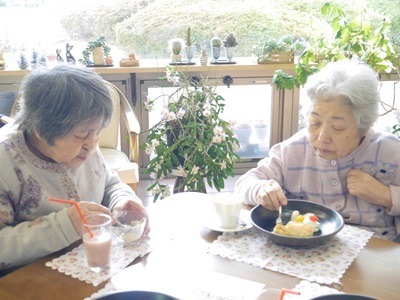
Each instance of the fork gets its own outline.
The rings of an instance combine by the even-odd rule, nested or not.
[[[282,206],[279,206],[279,211],[278,209],[279,214],[277,220],[276,219],[276,224],[282,224],[282,217],[281,219],[282,211]]]

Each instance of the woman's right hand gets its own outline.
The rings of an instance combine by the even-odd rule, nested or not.
[[[287,204],[287,199],[279,183],[272,179],[270,179],[260,188],[258,193],[257,196],[258,203],[264,207],[269,210],[278,210],[280,206],[288,205]]]
[[[97,203],[91,202],[81,201],[83,202],[77,202],[79,207],[82,212],[84,216],[94,214],[104,213],[105,214],[111,215],[111,211],[106,207],[102,205]],[[83,224],[79,213],[74,205],[67,209],[67,213],[76,231],[80,236],[82,233]]]

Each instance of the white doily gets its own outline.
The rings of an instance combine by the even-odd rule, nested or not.
[[[138,257],[142,257],[150,252],[151,245],[148,238],[144,238],[139,245],[129,246],[112,246],[111,259],[111,265],[109,269],[96,273],[91,271],[87,264],[87,262],[84,249],[82,244],[69,252],[61,256],[50,261],[46,262],[46,266],[65,274],[86,282],[97,286],[124,268],[132,262]]]
[[[363,248],[373,234],[368,231],[347,225],[345,225],[343,229],[331,240],[325,244],[314,248],[306,249],[297,249],[275,244],[267,238],[267,236],[254,228],[244,232],[234,233],[224,233],[208,247],[208,252],[223,257],[268,269],[310,281],[326,284],[337,283],[344,273]]]

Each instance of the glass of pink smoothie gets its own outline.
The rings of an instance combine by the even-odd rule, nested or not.
[[[112,220],[110,216],[105,214],[95,214],[91,215],[85,216],[86,221],[93,235],[92,237],[85,227],[83,230],[83,237],[82,237],[88,265],[93,272],[99,272],[105,269],[109,268],[110,264],[111,248],[112,241],[111,234],[111,222]]]

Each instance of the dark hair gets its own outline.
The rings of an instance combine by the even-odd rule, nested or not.
[[[62,138],[66,136],[74,127],[83,123],[94,120],[102,120],[102,128],[106,127],[111,119],[113,111],[113,105],[107,85],[101,77],[90,69],[79,67],[72,65],[63,64],[49,69],[45,68],[41,69],[36,69],[26,76],[22,82],[21,91],[22,97],[21,109],[16,118],[16,123],[19,129],[30,134],[38,133],[49,145],[53,145],[55,139]]]

